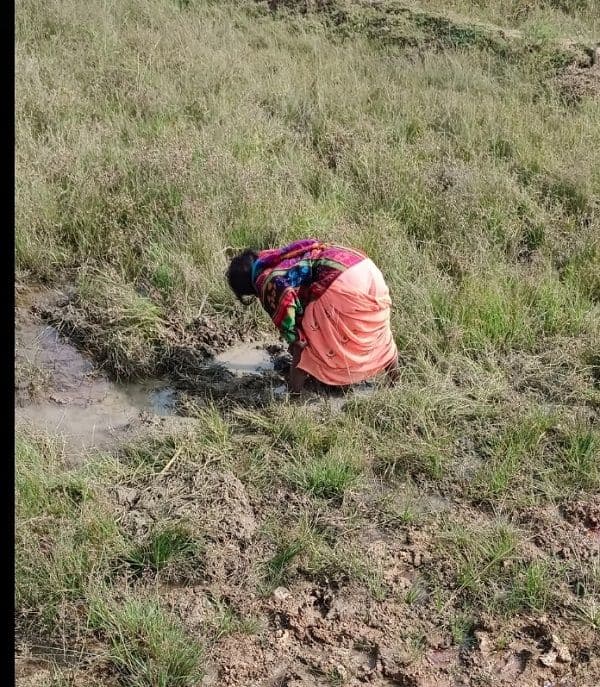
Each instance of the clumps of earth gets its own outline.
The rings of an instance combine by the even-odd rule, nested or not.
[[[516,617],[508,630],[492,615],[482,614],[461,642],[454,641],[450,629],[458,608],[445,602],[432,618],[429,600],[435,591],[423,581],[435,567],[443,576],[452,563],[442,558],[435,544],[440,517],[450,517],[449,507],[460,511],[452,516],[461,522],[481,516],[463,504],[446,504],[421,523],[386,530],[373,523],[352,533],[352,542],[381,574],[382,583],[394,592],[377,599],[365,591],[364,582],[343,574],[311,574],[298,565],[297,572],[271,590],[260,592],[261,565],[274,554],[260,529],[276,512],[269,501],[252,495],[243,483],[223,465],[191,460],[148,478],[132,488],[115,490],[121,525],[137,539],[143,539],[157,523],[180,522],[204,538],[202,562],[193,581],[162,583],[161,596],[166,606],[178,615],[190,633],[200,636],[223,608],[235,618],[252,619],[254,630],[224,636],[208,648],[202,687],[239,687],[250,685],[301,687],[328,687],[332,684],[419,687],[465,687],[476,684],[533,687],[578,687],[586,684],[587,670],[597,671],[593,632],[580,628],[577,632],[559,615],[547,614]],[[523,524],[532,530],[532,555],[547,550],[551,542],[563,548],[567,557],[580,557],[593,552],[598,503],[594,501],[565,503],[563,510],[555,508],[525,510]],[[287,504],[292,511],[297,505],[289,494]]]
[[[183,529],[201,540],[201,563],[192,573],[194,579],[201,580],[209,586],[217,585],[222,595],[226,588],[232,596],[246,583],[252,573],[252,541],[257,529],[256,518],[244,486],[236,476],[228,470],[194,469],[177,465],[173,471],[151,478],[150,483],[142,488],[117,488],[114,493],[117,508],[121,511],[121,524],[136,540],[143,540],[151,533],[157,522],[163,528],[171,526]]]
[[[588,62],[575,62],[566,67],[562,73],[557,77],[558,85],[561,92],[567,102],[574,105],[579,103],[586,97],[596,98],[600,96],[600,45],[593,50]]]

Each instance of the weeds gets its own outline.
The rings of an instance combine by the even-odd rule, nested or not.
[[[458,527],[445,534],[445,540],[450,548],[451,556],[456,562],[456,579],[459,591],[473,601],[492,606],[496,603],[504,591],[503,583],[511,566],[511,560],[516,554],[519,543],[519,536],[513,528],[503,523],[499,523],[482,530]]]
[[[416,495],[411,495],[389,493],[383,495],[377,502],[378,519],[383,526],[393,528],[411,525],[419,522],[423,516],[423,506],[420,504]]]
[[[328,499],[340,499],[348,489],[357,484],[361,473],[361,466],[353,452],[353,447],[343,444],[327,452],[324,456],[297,460],[285,467],[285,473],[289,481],[294,485],[317,497]]]
[[[91,487],[89,475],[68,473],[62,463],[62,444],[47,437],[20,436],[16,440],[16,513],[17,517],[15,573],[17,581],[15,595],[18,622],[26,626],[32,622],[46,633],[54,633],[62,609],[74,609],[74,603],[109,570],[111,558],[120,554],[126,546],[126,538],[115,523],[108,506]]]
[[[598,484],[598,436],[595,430],[572,419],[562,419],[562,427],[557,426],[558,417],[539,410],[508,425],[502,433],[492,441],[491,458],[475,477],[471,491],[478,500],[494,501],[510,499],[527,503],[548,499],[557,501],[568,497],[570,493],[595,488]]]
[[[600,631],[600,606],[594,601],[590,601],[586,602],[581,602],[577,604],[576,613],[577,618],[587,624],[596,631]]]
[[[142,544],[134,548],[126,558],[126,562],[134,572],[138,573],[148,570],[156,573],[168,566],[173,572],[177,571],[177,575],[181,576],[183,571],[197,560],[201,553],[202,547],[184,527],[179,526],[164,526],[153,531]]]
[[[404,599],[407,604],[412,606],[414,605],[418,605],[426,600],[428,596],[427,590],[423,580],[421,579],[417,579],[404,595]]]
[[[272,589],[280,585],[287,579],[287,575],[292,563],[297,556],[305,550],[305,543],[299,539],[294,539],[288,543],[284,543],[279,546],[273,557],[268,560],[265,565],[265,580],[268,588]]]
[[[153,685],[164,687],[171,685],[182,687],[195,684],[201,677],[202,647],[187,636],[180,625],[165,613],[154,600],[130,598],[121,604],[103,600],[92,603],[90,619],[92,626],[107,635],[111,644],[110,659],[121,673],[125,684],[137,687]]]
[[[444,536],[456,562],[456,579],[459,592],[468,608],[480,606],[488,611],[510,615],[527,610],[541,612],[548,610],[555,601],[555,580],[559,569],[543,560],[528,561],[523,557],[521,534],[505,522],[497,521],[482,529],[474,527],[454,529]]]
[[[243,617],[230,607],[226,602],[219,600],[214,604],[215,610],[211,621],[214,631],[214,638],[216,642],[223,637],[238,633],[252,635],[259,631],[261,626],[258,618],[248,617]]]
[[[196,415],[195,423],[170,432],[160,433],[152,432],[145,436],[137,438],[122,445],[120,452],[123,460],[140,474],[165,474],[171,469],[178,469],[185,464],[197,467],[205,467],[218,464],[222,466],[227,465],[228,457],[234,448],[230,429],[217,409],[211,406],[203,407]]]
[[[471,648],[474,643],[473,632],[475,624],[473,617],[467,614],[460,613],[450,619],[450,631],[454,644],[462,647]]]
[[[507,607],[513,611],[527,610],[541,612],[548,610],[552,602],[553,595],[552,590],[554,583],[556,571],[551,569],[547,563],[537,561],[524,565],[517,575],[507,599]]]

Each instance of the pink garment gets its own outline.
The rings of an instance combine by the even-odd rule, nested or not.
[[[371,260],[366,258],[341,274],[317,300],[308,304],[302,320],[302,330],[308,343],[302,352],[298,367],[325,384],[342,386],[361,382],[385,370],[396,358],[397,350],[390,326],[391,301],[388,288],[381,272]]]

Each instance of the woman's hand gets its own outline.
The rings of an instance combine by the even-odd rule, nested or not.
[[[305,341],[297,340],[296,342],[290,343],[288,347],[288,350],[291,354],[293,349],[297,349],[302,350],[308,345],[307,341]]]

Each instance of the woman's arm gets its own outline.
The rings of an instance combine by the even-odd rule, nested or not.
[[[299,342],[305,342],[304,337],[298,325],[298,315],[302,313],[302,306],[297,296],[295,289],[289,288],[285,292],[281,298],[277,309],[272,319],[286,342],[290,345]]]

